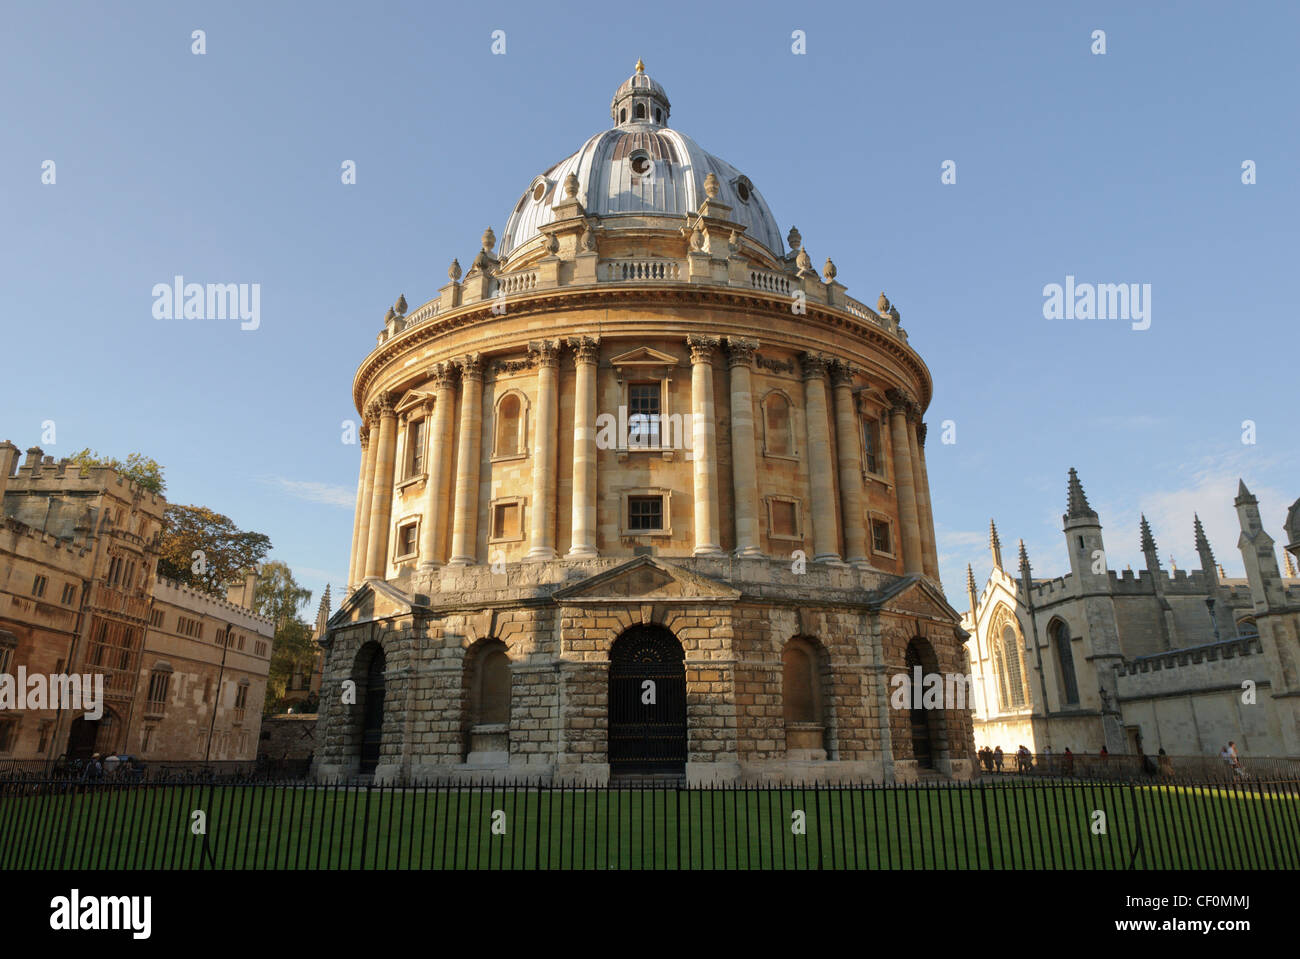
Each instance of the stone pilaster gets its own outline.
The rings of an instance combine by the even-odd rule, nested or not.
[[[599,355],[599,338],[577,337],[568,341],[575,354],[575,387],[571,545],[567,555],[573,558],[590,558],[598,555],[596,544],[597,450],[595,437],[597,364]]]
[[[918,415],[912,433],[915,443],[913,448],[918,475],[916,480],[919,518],[921,524],[924,564],[925,572],[935,580],[939,581],[939,571],[937,559],[937,544],[926,463],[924,446],[928,428]]]
[[[865,503],[860,440],[860,424],[856,413],[852,387],[853,369],[841,362],[834,362],[830,368],[834,395],[841,502],[841,512],[847,563],[864,568],[870,564],[867,553]]]
[[[911,396],[900,390],[889,390],[886,397],[893,406],[890,413],[891,435],[891,448],[905,572],[922,574],[924,570],[922,541],[909,434],[908,413],[912,405]]]
[[[808,463],[812,496],[812,524],[815,553],[813,559],[819,562],[842,563],[835,520],[835,469],[831,459],[829,435],[830,425],[826,391],[827,359],[820,354],[805,353],[800,356],[805,398]]]
[[[482,385],[483,369],[481,356],[475,352],[458,361],[461,373],[461,410],[457,457],[457,472],[455,486],[455,507],[451,553],[448,565],[457,566],[471,565],[476,562],[479,475],[480,467],[482,420]]]
[[[365,569],[365,579],[384,578],[387,564],[389,528],[391,516],[395,463],[396,419],[393,394],[381,393],[373,403],[374,415],[378,417],[379,425],[373,473],[373,486]]]
[[[756,439],[751,373],[754,354],[759,345],[757,341],[728,337],[727,347],[730,382],[732,471],[733,475],[736,555],[740,557],[761,556],[759,533]]]
[[[694,468],[694,493],[695,555],[721,555],[717,469],[716,428],[713,385],[713,358],[720,341],[717,337],[694,335],[687,337],[692,363],[692,425]]]
[[[366,545],[369,529],[369,509],[370,499],[373,494],[373,452],[375,445],[370,442],[370,425],[363,419],[359,434],[359,440],[361,451],[357,495],[354,518],[354,528],[349,569],[349,591],[356,588],[364,577]]]
[[[558,369],[560,342],[544,340],[528,344],[530,355],[538,365],[538,391],[533,466],[533,491],[530,514],[530,549],[526,557],[529,561],[547,561],[555,558],[556,476],[558,417]]]
[[[447,524],[447,514],[453,434],[453,420],[455,369],[451,364],[438,363],[431,372],[435,388],[435,403],[429,439],[429,453],[420,545],[420,569],[430,569],[440,562],[439,548],[442,531]]]

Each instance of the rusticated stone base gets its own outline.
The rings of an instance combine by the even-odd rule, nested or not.
[[[495,575],[485,568],[442,569],[395,583],[367,583],[351,595],[330,624],[321,696],[317,774],[326,780],[358,775],[366,712],[367,669],[378,649],[384,656],[382,734],[375,782],[526,781],[602,785],[610,782],[609,737],[611,647],[628,629],[648,623],[668,629],[682,648],[685,683],[686,746],[679,773],[690,786],[715,783],[880,782],[915,778],[909,710],[890,707],[890,677],[904,672],[909,642],[923,643],[927,668],[957,672],[965,660],[955,614],[929,582],[850,568],[810,566],[802,576],[780,561],[640,558],[631,561],[583,560],[530,564]],[[956,778],[969,778],[972,731],[968,710],[944,708],[930,716],[930,750],[938,770]],[[485,725],[476,715],[474,663],[487,642],[509,658],[509,722]],[[791,676],[786,654],[795,637],[810,654],[807,690],[786,692]],[[789,697],[799,698],[799,715],[786,719]]]

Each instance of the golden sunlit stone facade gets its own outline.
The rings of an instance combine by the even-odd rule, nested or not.
[[[875,310],[847,296],[829,259],[818,276],[795,228],[784,243],[762,195],[747,177],[668,126],[668,96],[639,66],[610,105],[615,125],[533,180],[507,221],[500,251],[490,229],[467,274],[454,262],[439,295],[410,313],[401,297],[353,382],[353,396],[364,421],[348,598],[330,622],[322,688],[320,774],[398,779],[465,775],[581,779],[649,775],[692,782],[915,778],[923,766],[956,778],[970,774],[971,723],[964,707],[915,714],[890,708],[888,679],[915,661],[930,671],[960,673],[964,635],[940,588],[924,448],[931,380],[883,293]]]

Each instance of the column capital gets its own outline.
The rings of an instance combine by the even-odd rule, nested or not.
[[[440,362],[429,369],[428,374],[437,390],[454,388],[457,370],[454,363]]]
[[[533,341],[528,344],[529,358],[540,367],[554,367],[558,366],[561,345],[559,340],[545,340]]]
[[[582,337],[569,337],[566,344],[573,351],[575,358],[575,364],[596,363],[599,355],[600,337]]]
[[[470,353],[456,361],[459,367],[463,379],[481,379],[483,375],[483,359],[481,353]]]
[[[363,453],[367,450],[369,443],[371,431],[367,423],[363,421],[358,432],[358,438],[360,447]]]
[[[924,445],[927,433],[927,424],[924,422],[918,422],[916,428],[916,432],[919,445],[923,446]]]
[[[726,347],[729,367],[744,366],[751,366],[756,352],[759,347],[758,341],[734,337],[726,337]]]
[[[832,383],[837,386],[844,385],[851,386],[856,370],[852,365],[845,361],[838,359],[832,359],[827,362],[827,367]]]
[[[799,355],[802,378],[806,380],[813,379],[825,379],[829,360],[824,354],[804,352]]]
[[[692,334],[687,336],[686,342],[690,350],[692,364],[712,364],[716,349],[721,345],[720,337]]]
[[[911,408],[915,405],[911,394],[904,390],[895,388],[887,389],[885,395],[892,408],[892,412],[900,412],[906,414],[910,413]]]

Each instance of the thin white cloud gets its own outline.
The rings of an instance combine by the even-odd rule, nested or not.
[[[356,492],[355,488],[349,488],[313,481],[294,480],[278,476],[272,478],[270,482],[293,497],[307,501],[351,510],[355,508]]]

